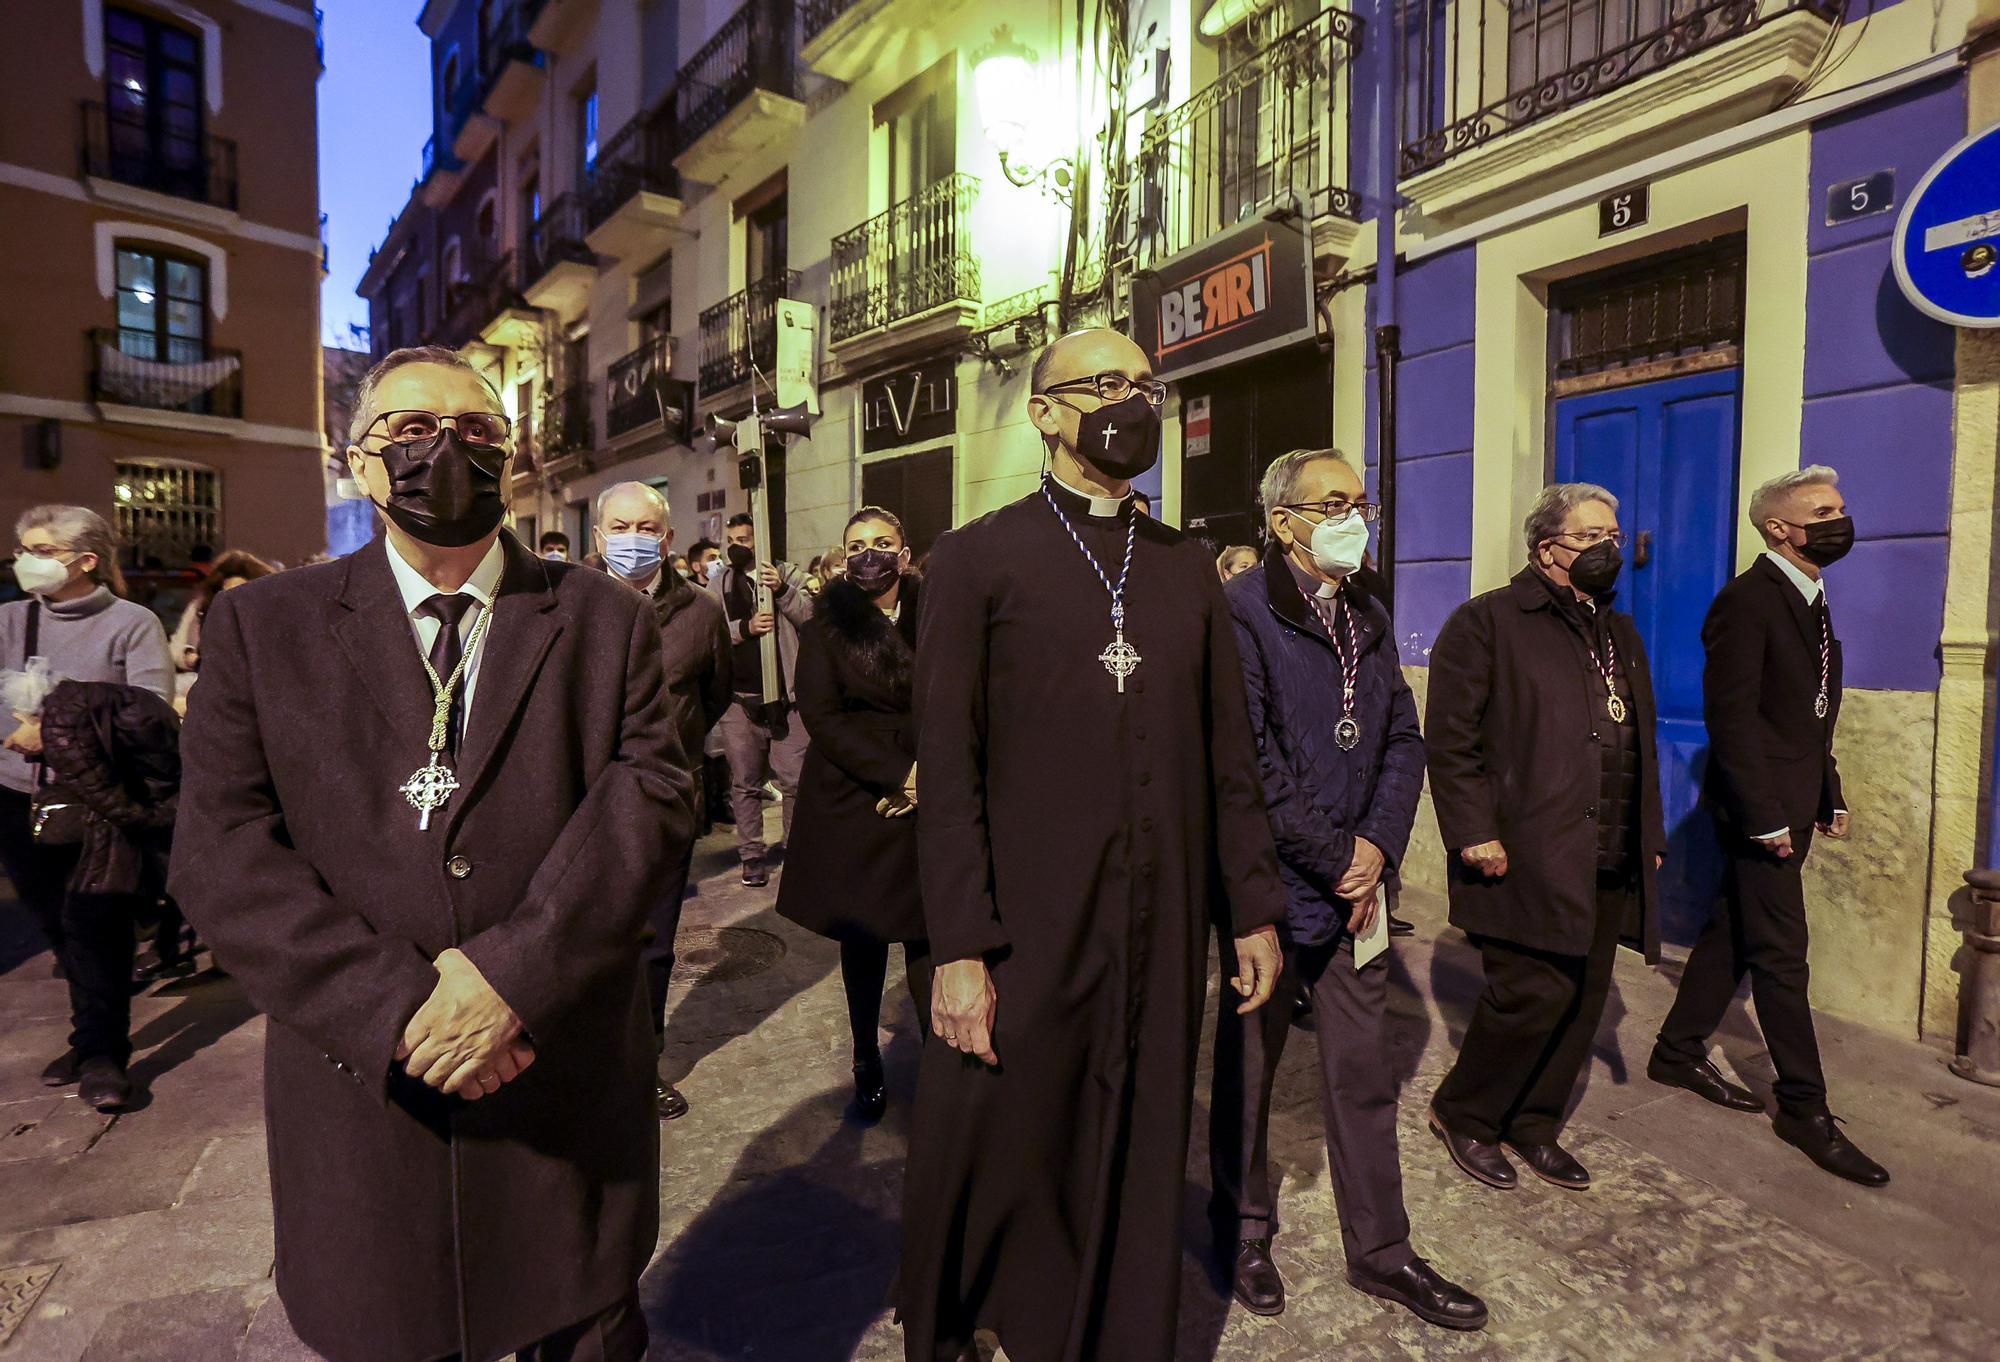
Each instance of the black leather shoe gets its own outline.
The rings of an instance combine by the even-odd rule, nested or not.
[[[1285,1306],[1284,1284],[1270,1253],[1271,1239],[1264,1237],[1239,1240],[1232,1268],[1232,1291],[1237,1300],[1253,1313],[1265,1316],[1282,1314]]]
[[[769,872],[763,860],[745,860],[742,864],[741,881],[743,885],[750,887],[766,887],[769,882]]]
[[[1773,1120],[1774,1129],[1779,1137],[1800,1150],[1824,1170],[1863,1186],[1882,1187],[1890,1181],[1889,1173],[1855,1146],[1839,1128],[1838,1118],[1826,1113],[1800,1117],[1780,1111]]]
[[[885,1079],[879,1056],[854,1065],[855,1101],[857,1113],[862,1121],[871,1124],[880,1120],[886,1112],[887,1102]]]
[[[1488,1307],[1479,1297],[1442,1276],[1425,1260],[1419,1257],[1403,1268],[1385,1276],[1364,1273],[1350,1266],[1346,1272],[1349,1283],[1365,1293],[1403,1306],[1428,1323],[1449,1329],[1472,1330],[1483,1328],[1488,1320]]]
[[[1530,1171],[1542,1180],[1565,1190],[1580,1191],[1590,1188],[1591,1177],[1587,1169],[1577,1160],[1553,1141],[1529,1144],[1506,1141],[1505,1148],[1526,1164]]]
[[[1657,1083],[1690,1091],[1712,1103],[1730,1110],[1750,1112],[1763,1110],[1762,1103],[1754,1094],[1726,1080],[1711,1060],[1704,1058],[1694,1063],[1664,1056],[1655,1050],[1649,1060],[1647,1068],[1648,1078]]]
[[[1413,936],[1416,931],[1414,924],[1391,913],[1386,916],[1391,937],[1404,937]]]
[[[686,1098],[672,1085],[660,1080],[656,1080],[656,1094],[659,1110],[659,1119],[663,1121],[676,1120],[688,1114],[690,1107]]]
[[[1460,1169],[1478,1181],[1501,1190],[1515,1190],[1518,1177],[1498,1143],[1481,1140],[1451,1132],[1433,1109],[1429,1117],[1429,1127],[1445,1146],[1453,1161]]]
[[[75,1049],[69,1049],[46,1065],[40,1076],[43,1085],[51,1087],[62,1087],[75,1084],[79,1077],[79,1058]]]
[[[133,1086],[123,1066],[107,1058],[93,1058],[82,1062],[79,1072],[79,1094],[84,1102],[101,1112],[119,1111],[129,1105],[133,1095]]]

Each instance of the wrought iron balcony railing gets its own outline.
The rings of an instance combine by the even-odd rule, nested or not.
[[[792,0],[748,0],[679,71],[676,78],[675,107],[680,147],[687,147],[715,126],[754,91],[761,89],[788,96],[797,94],[793,37],[796,25]]]
[[[1148,262],[1170,256],[1268,208],[1291,201],[1309,217],[1338,216],[1357,220],[1361,200],[1349,184],[1352,64],[1361,44],[1362,19],[1334,8],[1288,32],[1232,68],[1145,130],[1139,152],[1141,255]]]
[[[754,366],[769,378],[775,365],[777,301],[798,289],[799,275],[794,271],[780,277],[758,281],[701,313],[699,321],[700,364],[699,377],[701,390],[707,395],[751,380]]]
[[[799,0],[800,28],[803,41],[809,43],[830,26],[858,4],[861,0]]]
[[[979,262],[971,247],[969,220],[981,184],[977,178],[963,173],[947,176],[867,222],[833,239],[831,256],[830,339],[836,343],[961,299],[977,304],[981,295]]]
[[[657,107],[634,116],[602,149],[589,172],[585,189],[587,229],[595,229],[638,193],[647,192],[677,198],[681,195],[680,176],[671,162],[676,150],[674,131],[674,99],[670,93]]]
[[[80,162],[82,175],[107,179],[172,196],[231,210],[238,208],[237,150],[235,141],[204,134],[181,136],[152,126],[143,118],[129,119],[110,112],[102,102],[86,101],[81,104]]]
[[[164,336],[152,331],[123,328],[95,328],[86,333],[91,395],[93,401],[227,418],[242,417],[242,352],[211,346],[199,339]]]
[[[440,339],[449,345],[462,346],[478,336],[487,323],[508,307],[521,304],[522,282],[514,253],[508,253],[497,260],[469,259],[465,262],[466,274],[463,279],[448,282],[445,287]]]
[[[545,396],[539,438],[541,449],[546,457],[553,458],[589,450],[592,446],[591,417],[588,385],[578,380]]]
[[[509,62],[516,60],[539,65],[542,56],[529,37],[529,30],[541,6],[531,0],[492,0],[490,25],[479,34],[480,93],[482,98],[497,81]]]
[[[595,257],[585,241],[587,230],[583,200],[576,193],[567,193],[557,197],[529,230],[526,246],[529,282],[541,278],[561,262],[572,262],[594,266]]]
[[[605,384],[605,436],[609,441],[663,419],[658,387],[667,376],[671,355],[671,345],[667,337],[659,335],[613,362],[608,371]]]
[[[1464,0],[1399,0],[1399,32],[1406,56],[1401,93],[1402,145],[1399,174],[1412,177],[1515,129],[1562,112],[1790,14],[1805,12],[1836,22],[1845,0],[1508,0],[1505,5]]]

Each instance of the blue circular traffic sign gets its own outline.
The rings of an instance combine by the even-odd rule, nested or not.
[[[1899,286],[1913,305],[1934,319],[1964,327],[2000,327],[2000,124],[1965,138],[1941,157],[1921,180],[1900,214],[1894,239],[1893,262]]]

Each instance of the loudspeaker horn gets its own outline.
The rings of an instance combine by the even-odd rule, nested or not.
[[[767,435],[771,433],[796,436],[808,436],[813,418],[803,401],[788,407],[767,412],[762,417],[762,424]]]

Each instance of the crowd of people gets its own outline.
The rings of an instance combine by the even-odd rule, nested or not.
[[[639,1359],[648,1337],[636,1287],[658,1239],[658,1121],[689,1111],[658,1067],[695,839],[726,802],[744,886],[769,884],[764,804],[782,805],[781,916],[838,944],[858,1119],[880,1120],[889,1102],[878,1029],[893,946],[924,1036],[910,1130],[895,1304],[911,1362],[958,1362],[988,1330],[1017,1362],[1167,1362],[1175,1347],[1184,1173],[1213,937],[1227,985],[1214,1028],[1210,1219],[1237,1300],[1260,1315],[1285,1309],[1268,1117],[1295,1011],[1316,1021],[1322,1108],[1348,1283],[1444,1329],[1482,1328],[1488,1304],[1419,1255],[1403,1202],[1388,1014],[1391,911],[1427,780],[1447,855],[1450,917],[1480,951],[1485,988],[1427,1120],[1455,1168],[1497,1192],[1530,1175],[1580,1193],[1592,1175],[1559,1141],[1624,941],[1657,958],[1663,823],[1650,664],[1633,620],[1614,606],[1624,539],[1612,493],[1585,483],[1549,486],[1526,517],[1521,571],[1455,610],[1437,639],[1423,715],[1403,674],[1361,469],[1331,448],[1286,452],[1262,476],[1266,545],[1210,551],[1155,519],[1130,485],[1157,461],[1164,388],[1130,339],[1095,329],[1061,338],[1036,360],[1026,409],[1049,460],[1034,492],[939,538],[920,573],[895,509],[864,505],[808,570],[762,556],[750,515],[677,555],[666,494],[636,481],[600,494],[583,563],[560,532],[529,549],[503,530],[510,424],[480,373],[448,349],[400,349],[376,364],[357,393],[349,463],[384,518],[384,535],[345,560],[282,573],[240,552],[218,557],[174,634],[123,595],[109,526],[82,507],[38,507],[17,526],[16,572],[30,599],[0,607],[0,661],[23,687],[0,767],[0,860],[70,979],[74,1033],[43,1076],[107,1110],[128,1103],[134,936],[150,915],[186,916],[270,1023],[265,1077],[280,1292],[299,1335],[334,1362],[440,1358]],[[1759,488],[1749,510],[1766,550],[1715,602],[1705,627],[1709,800],[1728,870],[1647,1073],[1738,1112],[1764,1108],[1711,1061],[1707,1043],[1745,974],[1777,1069],[1775,1132],[1829,1171],[1867,1186],[1888,1181],[1830,1115],[1808,999],[1802,865],[1814,836],[1848,835],[1833,745],[1842,669],[1820,573],[1853,538],[1835,471],[1815,465]]]

